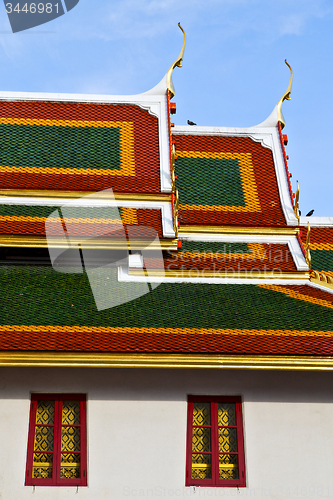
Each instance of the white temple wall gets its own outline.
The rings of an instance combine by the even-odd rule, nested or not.
[[[307,499],[325,500],[333,497],[333,373],[223,370],[82,369],[40,368],[1,368],[0,373],[0,498],[5,500],[46,499],[50,500],[74,498],[98,500],[110,499],[191,498],[252,498],[272,500]],[[85,393],[87,398],[88,460],[88,487],[80,487],[78,491],[73,487],[24,487],[30,400],[32,392],[53,393]],[[208,395],[241,395],[243,400],[243,408],[247,488],[201,488],[185,487],[185,459],[187,400],[187,394]]]

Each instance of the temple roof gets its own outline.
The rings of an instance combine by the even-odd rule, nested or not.
[[[130,361],[140,356],[145,367],[149,356],[178,356],[176,361],[156,361],[155,366],[187,366],[192,356],[206,356],[201,367],[223,366],[227,357],[234,356],[234,365],[240,367],[254,366],[259,355],[263,366],[270,367],[281,362],[284,368],[327,367],[332,370],[333,340],[333,223],[312,224],[311,233],[300,216],[290,182],[281,109],[282,101],[289,98],[292,83],[270,117],[260,125],[248,128],[174,126],[171,122],[173,87],[170,82],[173,68],[181,63],[185,45],[163,80],[149,92],[135,96],[104,96],[0,93],[0,274],[2,297],[0,308],[0,365],[43,364],[92,366],[107,355],[114,356],[105,366],[131,365]]]
[[[99,235],[102,231],[107,237],[113,234],[112,229],[114,225],[122,223],[126,229],[126,225],[137,226],[148,226],[154,228],[159,237],[163,238],[162,219],[161,209],[142,209],[123,207],[119,207],[120,219],[105,218],[105,209],[98,207],[87,207],[77,208],[77,214],[75,214],[73,209],[72,217],[66,217],[66,222],[69,230],[73,235],[82,236],[83,233],[88,237],[93,237]],[[0,204],[0,235],[38,235],[45,236],[45,223],[48,219],[48,224],[49,234],[61,236],[64,231],[59,231],[59,227],[57,223],[58,211],[59,207],[46,205],[8,205]]]
[[[125,104],[55,102],[29,101],[0,101],[0,134],[2,147],[0,153],[0,189],[37,189],[84,191],[98,191],[109,188],[112,183],[113,191],[158,193],[161,189],[160,180],[159,137],[158,118],[137,105]]]
[[[32,266],[0,266],[3,298],[2,303],[0,349],[7,351],[104,352],[133,353],[137,352],[146,353],[166,352],[171,353],[196,353],[288,355],[331,355],[333,346],[333,295],[309,286],[273,286],[196,284],[190,283],[163,283],[150,293],[130,302],[102,311],[97,312],[86,274],[60,274],[50,267]]]
[[[286,226],[288,223],[282,209],[272,149],[248,137],[225,135],[212,135],[196,133],[181,134],[177,131],[173,136],[176,149],[176,163],[175,167],[177,178],[176,186],[179,190],[179,219],[181,225],[262,226]]]

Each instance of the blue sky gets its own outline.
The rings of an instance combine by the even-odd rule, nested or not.
[[[187,34],[187,44],[182,68],[176,68],[173,78],[176,90],[177,113],[174,118],[175,124],[182,125],[189,119],[200,125],[225,126],[251,126],[262,122],[271,112],[288,85],[290,72],[284,63],[285,57],[294,69],[294,82],[291,101],[285,102],[283,106],[289,143],[287,149],[293,185],[299,180],[302,215],[313,208],[317,216],[333,216],[332,186],[333,148],[331,118],[333,111],[332,77],[333,73],[332,45],[333,41],[333,2],[328,0],[80,0],[79,4],[67,14],[49,23],[25,32],[12,34],[3,3],[0,7],[0,89],[7,91],[71,92],[78,93],[135,94],[148,90],[158,83],[179,53],[183,37],[176,24],[181,22]]]

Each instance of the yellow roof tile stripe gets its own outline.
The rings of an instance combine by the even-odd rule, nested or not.
[[[45,223],[46,219],[50,222],[58,223],[59,219],[54,217],[20,216],[0,216],[0,222],[34,222]],[[81,223],[94,224],[98,223],[111,224],[121,224],[123,220],[119,219],[115,219],[93,218],[69,218],[65,220],[74,223]],[[60,220],[64,223],[64,218]]]
[[[313,250],[320,250],[333,251],[333,244],[329,243],[311,243],[310,245],[310,249]]]
[[[110,175],[115,176],[136,175],[134,174],[125,174],[123,169],[119,170],[97,169],[98,168],[91,169],[89,168],[85,169],[73,168],[69,169],[65,168],[35,167],[20,167],[0,166],[0,173],[10,173],[14,174],[16,173],[37,174],[44,175],[42,174],[61,175],[105,175]]]
[[[130,124],[133,122],[111,121],[104,121],[82,120],[61,120],[39,119],[17,118],[0,118],[0,124],[22,125],[41,126],[53,126],[76,127],[99,127],[116,128],[120,128],[126,124]]]
[[[112,334],[114,333],[143,334],[192,335],[222,335],[245,336],[253,335],[254,336],[290,336],[313,337],[323,336],[324,337],[333,337],[333,331],[317,331],[311,330],[307,331],[303,330],[273,330],[269,329],[265,330],[261,329],[215,329],[211,328],[207,329],[203,328],[158,328],[136,327],[127,328],[125,327],[103,327],[101,326],[95,327],[75,326],[31,325],[1,325],[0,332],[28,332],[48,335],[50,333],[71,333],[75,334],[94,333]]]
[[[325,307],[332,308],[333,310],[333,296],[332,299],[332,303],[328,301],[314,297],[309,296],[296,291],[292,289],[286,288],[282,286],[272,285],[257,285],[261,288],[272,290],[277,292],[282,293],[290,297],[300,300],[308,302]]]

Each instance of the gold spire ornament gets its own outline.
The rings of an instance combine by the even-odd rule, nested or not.
[[[300,223],[299,206],[299,183],[297,180],[297,185],[296,194],[294,210],[295,216],[297,217],[298,223]]]
[[[171,157],[171,178],[172,192],[175,192],[176,188],[175,187],[176,183],[175,168],[176,152],[175,148],[175,144],[172,144]]]
[[[173,193],[173,204],[174,220],[173,222],[174,226],[174,230],[176,238],[178,238],[179,227],[178,223],[179,207],[179,194],[177,189],[175,193]]]
[[[277,104],[277,111],[278,119],[281,125],[282,130],[285,126],[285,121],[282,112],[282,103],[286,100],[290,100],[291,98],[290,96],[292,87],[293,77],[293,71],[291,67],[288,63],[286,59],[285,58],[285,63],[288,67],[290,70],[291,76],[290,74],[290,79],[288,87],[286,91]]]
[[[167,88],[169,93],[169,98],[171,99],[175,96],[175,91],[172,79],[172,73],[176,66],[178,67],[182,67],[182,63],[185,49],[186,41],[186,35],[184,30],[180,24],[179,22],[178,25],[184,36],[184,38],[182,48],[178,57],[175,61],[170,67],[166,75]]]
[[[310,245],[310,224],[308,221],[308,227],[306,240],[305,253],[305,259],[310,269],[311,267],[311,262]]]

